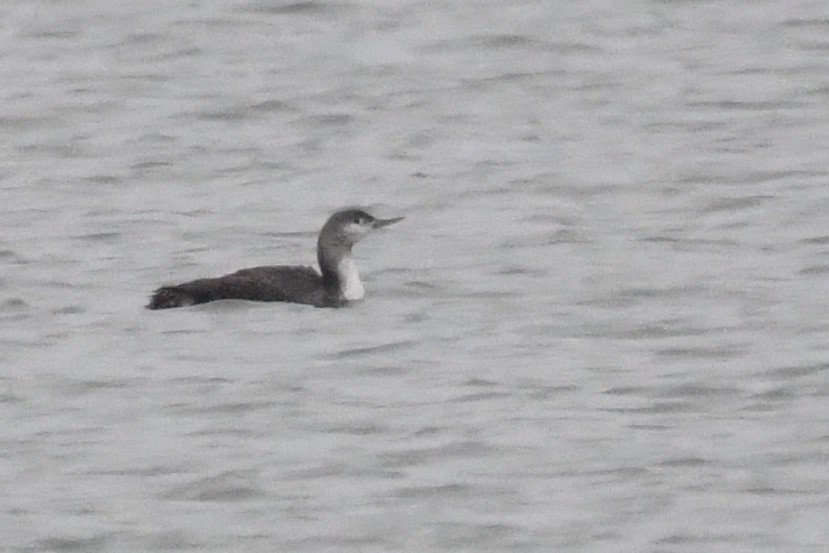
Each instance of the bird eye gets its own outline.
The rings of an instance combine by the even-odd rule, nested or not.
[[[364,223],[364,218],[360,215],[356,215],[354,219],[354,223],[356,224],[360,224],[360,225]]]

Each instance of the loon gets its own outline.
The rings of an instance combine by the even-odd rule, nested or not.
[[[200,279],[176,285],[159,287],[153,294],[146,308],[153,310],[189,306],[224,299],[240,299],[258,301],[276,301],[306,304],[318,307],[340,307],[364,298],[364,288],[352,257],[352,247],[373,230],[396,223],[404,218],[379,219],[360,209],[346,209],[334,213],[327,221],[320,232],[317,244],[317,258],[320,268],[320,272],[309,266],[266,266],[243,269],[221,277]]]

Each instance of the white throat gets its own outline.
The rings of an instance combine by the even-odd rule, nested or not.
[[[356,265],[351,257],[346,255],[340,262],[337,267],[337,271],[340,282],[340,292],[344,300],[349,301],[354,301],[363,299],[365,294],[364,288],[359,275]]]

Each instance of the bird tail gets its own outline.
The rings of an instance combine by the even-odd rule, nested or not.
[[[170,286],[157,289],[153,294],[146,308],[153,310],[190,306],[198,303],[192,294],[176,286]]]

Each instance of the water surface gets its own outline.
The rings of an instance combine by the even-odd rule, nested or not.
[[[0,197],[0,486],[0,535],[7,551],[439,551],[818,552],[829,542],[829,425],[829,284],[829,162],[829,16],[822,2],[543,1],[375,2],[224,0],[185,3],[15,0],[0,7]],[[368,300],[347,310],[230,301],[161,313],[142,310],[156,286],[262,264],[313,263],[315,234],[331,210],[355,204],[407,220],[361,243],[357,250]]]

